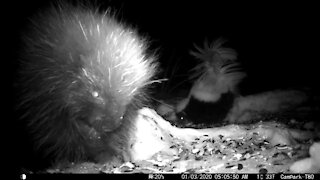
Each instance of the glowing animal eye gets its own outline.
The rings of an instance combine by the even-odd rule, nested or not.
[[[97,91],[93,91],[95,92],[92,92],[92,96],[96,98],[100,95],[99,94]]]

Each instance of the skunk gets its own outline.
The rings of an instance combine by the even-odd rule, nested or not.
[[[196,79],[189,93],[188,97],[178,104],[176,112],[179,118],[185,118],[195,123],[200,123],[211,124],[215,122],[221,122],[227,115],[230,109],[232,108],[234,100],[238,95],[237,86],[239,82],[247,75],[240,70],[240,65],[237,61],[237,52],[230,48],[226,48],[222,46],[226,41],[222,39],[219,39],[210,44],[206,40],[203,48],[196,46],[197,51],[191,51],[190,54],[201,61],[201,63],[193,69],[192,79]]]
[[[261,114],[276,113],[291,110],[306,102],[308,98],[304,92],[296,90],[279,90],[244,96],[241,95],[238,90],[238,86],[242,79],[246,77],[246,73],[241,70],[239,61],[237,63],[237,54],[235,50],[223,47],[225,41],[219,38],[218,40],[209,45],[206,41],[203,48],[196,46],[197,51],[191,51],[191,54],[196,58],[201,60],[201,63],[193,69],[193,73],[191,78],[196,79],[191,89],[187,98],[182,100],[176,107],[176,113],[178,120],[182,120],[186,119],[196,124],[200,124],[211,125],[217,123],[244,123],[253,120]]]

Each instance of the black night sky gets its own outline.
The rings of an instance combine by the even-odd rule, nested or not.
[[[202,45],[205,39],[211,41],[220,37],[228,39],[228,46],[236,49],[239,54],[239,59],[248,75],[243,85],[248,93],[260,90],[267,90],[276,88],[297,87],[310,87],[315,88],[318,84],[319,69],[317,52],[319,48],[319,14],[316,10],[316,4],[311,5],[294,3],[289,4],[247,3],[241,3],[213,1],[182,1],[173,3],[169,1],[121,1],[111,0],[107,1],[97,0],[96,3],[103,9],[110,7],[115,10],[118,18],[137,29],[142,36],[147,36],[150,41],[150,51],[156,50],[161,66],[161,72],[159,78],[168,77],[174,82],[179,83],[189,75],[188,70],[194,66],[196,61],[189,55],[189,51],[193,49],[193,44]],[[12,19],[11,23],[12,33],[18,34],[29,16],[49,3],[42,1],[24,1],[23,3],[13,5],[10,9],[16,9],[15,13],[11,13]],[[11,42],[18,42],[18,36],[12,36],[17,38]],[[12,49],[17,48],[17,44],[13,44]]]

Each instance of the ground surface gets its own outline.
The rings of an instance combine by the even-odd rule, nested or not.
[[[133,162],[127,162],[118,167],[111,167],[90,163],[84,163],[71,166],[66,169],[55,169],[48,170],[49,172],[70,173],[182,173],[186,172],[199,173],[267,173],[291,172],[290,168],[294,162],[309,157],[309,148],[314,142],[318,140],[316,126],[313,122],[303,121],[276,116],[268,117],[268,121],[261,121],[250,124],[242,125],[228,125],[220,127],[201,129],[190,129],[178,128],[163,120],[159,120],[154,111],[146,110],[143,122],[148,121],[150,125],[150,129],[155,128],[157,132],[153,135],[157,144],[166,144],[157,152],[152,150],[153,146],[142,147],[156,153],[151,156],[142,160],[138,158]],[[135,144],[144,143],[148,143],[138,138]],[[305,171],[318,171],[310,168]],[[312,166],[312,164],[303,164],[303,166]]]

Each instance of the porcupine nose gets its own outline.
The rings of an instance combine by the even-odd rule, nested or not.
[[[121,125],[123,117],[122,116],[120,117],[119,118],[110,120],[102,119],[100,120],[104,123],[101,124],[101,127],[102,131],[107,132],[113,131],[113,130],[117,129]],[[109,122],[110,123],[105,123],[105,122]]]
[[[96,130],[100,129],[100,131],[105,132],[110,132],[116,129],[121,126],[123,118],[123,115],[118,112],[113,112],[113,114],[109,113],[101,113],[101,112],[97,114],[93,117],[93,124]]]

